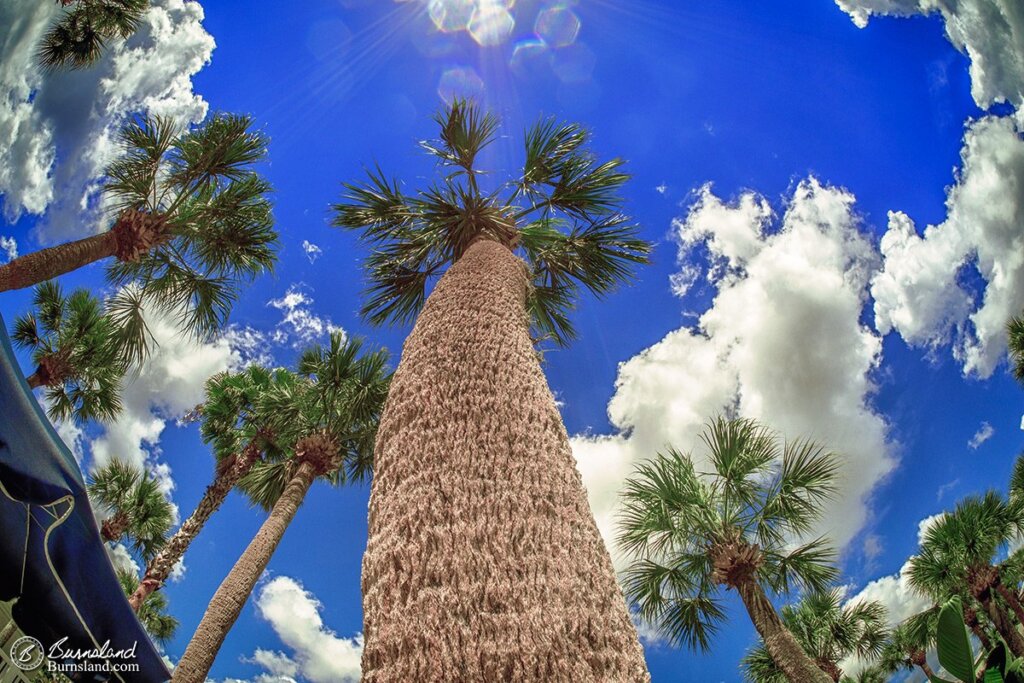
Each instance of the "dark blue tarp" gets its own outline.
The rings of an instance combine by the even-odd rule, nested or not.
[[[109,640],[108,652],[135,648],[135,659],[117,660],[118,664],[138,664],[139,671],[83,675],[75,680],[162,683],[170,678],[167,668],[126,600],[99,534],[80,469],[32,395],[17,364],[0,317],[0,600],[16,600],[13,611],[18,628],[41,642],[45,648],[66,637],[62,651],[99,650]]]

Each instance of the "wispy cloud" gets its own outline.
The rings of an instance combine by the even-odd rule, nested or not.
[[[976,450],[987,441],[995,434],[995,430],[989,422],[985,421],[981,425],[978,430],[969,441],[968,445],[972,450]]]

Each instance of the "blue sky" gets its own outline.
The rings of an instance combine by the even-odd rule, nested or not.
[[[628,209],[657,248],[636,283],[603,301],[584,300],[575,316],[582,337],[572,348],[547,354],[545,371],[558,398],[600,526],[607,532],[615,513],[615,491],[634,463],[669,444],[688,451],[703,420],[733,406],[790,434],[814,436],[845,457],[843,495],[820,527],[842,546],[843,583],[905,616],[917,606],[898,573],[916,546],[920,523],[969,493],[1003,486],[1020,445],[1024,396],[1007,372],[1001,324],[1024,307],[1024,113],[1024,19],[1016,0],[792,0],[784,3],[518,0],[510,11],[512,31],[476,37],[457,28],[458,2],[434,2],[434,18],[456,30],[438,32],[425,1],[311,0],[302,3],[156,0],[141,33],[85,74],[43,75],[31,68],[31,46],[57,10],[48,3],[17,0],[1,11],[0,192],[5,223],[0,231],[22,253],[96,230],[104,218],[94,184],[118,121],[135,112],[154,111],[197,122],[209,111],[250,113],[273,141],[265,172],[273,184],[282,247],[277,272],[247,288],[225,337],[203,344],[167,335],[153,363],[128,390],[126,413],[114,426],[60,427],[88,466],[111,457],[131,457],[156,469],[183,517],[190,512],[212,475],[212,461],[195,428],[175,420],[199,400],[206,375],[256,359],[291,364],[300,346],[338,327],[399,352],[407,329],[372,329],[359,320],[362,246],[327,225],[328,205],[373,162],[415,187],[433,169],[414,143],[435,133],[430,118],[444,94],[475,95],[504,118],[506,135],[484,161],[498,172],[515,169],[523,126],[544,114],[581,122],[593,130],[596,151],[629,159]],[[358,674],[359,570],[366,537],[367,486],[334,490],[318,484],[299,513],[210,673],[218,681],[328,681]],[[264,518],[234,494],[188,552],[182,577],[165,589],[182,627],[166,654],[179,658],[209,599]],[[737,662],[755,638],[744,613],[730,601],[730,620],[707,655],[675,650],[651,638],[644,641],[653,681],[739,680]],[[65,277],[66,285],[102,288],[102,269],[94,266]],[[0,301],[5,321],[25,310],[30,295],[22,291]],[[501,27],[501,2],[482,1]]]

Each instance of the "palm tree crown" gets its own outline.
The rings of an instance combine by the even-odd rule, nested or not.
[[[254,168],[267,154],[267,139],[252,129],[249,116],[216,115],[199,126],[185,130],[158,116],[129,121],[120,132],[121,155],[107,167],[104,185],[105,205],[115,217],[110,231],[25,254],[0,267],[0,291],[28,287],[97,261],[112,259],[106,279],[118,291],[108,303],[108,311],[118,329],[124,359],[135,364],[143,359],[151,344],[143,312],[157,310],[175,319],[178,329],[203,338],[222,328],[243,284],[274,265],[277,238],[273,223],[268,183]]]
[[[112,303],[112,311],[127,332],[127,344],[135,358],[144,353],[146,337],[141,308],[148,302],[175,314],[182,329],[203,336],[216,332],[224,323],[243,283],[274,267],[277,236],[274,230],[269,184],[252,166],[266,158],[267,138],[251,129],[252,121],[248,116],[216,115],[197,128],[182,132],[169,121],[158,117],[129,122],[120,133],[124,153],[108,167],[105,191],[119,217],[113,229],[126,235],[118,244],[117,260],[108,268],[108,280],[122,289]]]
[[[496,137],[500,120],[470,103],[458,101],[436,117],[441,139],[421,145],[437,159],[446,176],[413,196],[404,194],[397,181],[389,181],[378,167],[363,185],[349,185],[343,202],[335,206],[334,226],[360,230],[375,249],[366,262],[370,283],[363,313],[372,323],[407,322],[414,318],[426,299],[428,284],[478,240],[495,240],[522,255],[529,264],[532,287],[527,304],[536,336],[564,345],[576,336],[568,315],[580,286],[600,296],[632,277],[635,264],[646,263],[650,245],[637,237],[638,228],[619,212],[623,202],[618,192],[629,177],[620,170],[624,163],[620,158],[600,163],[588,149],[589,133],[578,125],[542,120],[526,133],[525,144],[526,159],[520,176],[490,192],[481,189],[477,157]]]
[[[113,460],[107,465],[94,471],[88,489],[89,496],[95,504],[112,514],[102,524],[101,533],[105,541],[118,542],[126,535],[130,538],[134,547],[146,558],[151,557],[161,547],[174,520],[174,509],[164,495],[157,480],[140,468],[120,460]]]
[[[98,60],[110,40],[128,38],[138,30],[141,18],[149,6],[149,0],[57,0],[64,6],[72,5],[49,30],[44,37],[39,49],[38,57],[41,65],[48,69],[87,67]]]
[[[825,503],[836,491],[837,458],[817,444],[802,440],[781,444],[775,433],[751,420],[716,419],[701,436],[708,449],[710,472],[699,471],[693,458],[673,450],[637,467],[637,475],[626,482],[618,543],[636,559],[625,575],[626,596],[638,606],[640,616],[662,630],[672,642],[706,650],[719,622],[725,619],[719,592],[722,587],[737,589],[750,582],[782,595],[797,587],[823,592],[836,577],[833,551],[822,538],[794,546],[790,542],[808,533]]]
[[[295,465],[294,458],[308,453],[312,441],[326,449],[329,462],[319,464],[320,476],[333,485],[362,480],[371,472],[374,441],[378,423],[390,382],[390,373],[387,369],[388,354],[384,349],[362,354],[363,341],[346,340],[342,332],[334,332],[327,347],[313,346],[301,355],[296,374],[281,369],[275,371],[274,380],[260,397],[254,419],[273,437],[264,461],[258,462],[239,484],[254,504],[271,510],[291,478]]]
[[[843,674],[839,666],[840,661],[855,655],[867,659],[879,657],[887,641],[886,611],[880,602],[869,601],[843,605],[844,592],[834,589],[829,591],[811,593],[795,605],[787,605],[781,609],[782,622],[795,637],[805,652],[821,667],[831,674],[834,680],[840,680]],[[762,643],[745,657],[743,664],[747,678],[755,683],[786,683],[786,677],[776,664]]]
[[[12,342],[19,347],[31,350],[36,369],[27,379],[30,387],[45,387],[49,417],[54,421],[73,418],[81,421],[113,419],[121,410],[120,385],[126,368],[120,356],[116,326],[104,312],[101,302],[84,289],[78,289],[68,297],[55,281],[47,281],[34,288],[33,311],[15,319],[12,331]]]

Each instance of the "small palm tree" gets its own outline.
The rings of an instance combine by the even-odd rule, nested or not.
[[[787,605],[781,609],[782,623],[797,640],[805,653],[837,683],[845,677],[839,665],[842,660],[855,655],[865,659],[874,659],[881,654],[887,638],[886,613],[881,603],[870,601],[844,605],[842,591],[834,589],[830,591],[811,593],[795,605]],[[754,683],[786,683],[787,679],[783,671],[775,664],[763,641],[742,660],[746,678]]]
[[[373,249],[365,264],[370,282],[362,312],[373,324],[417,322],[404,348],[382,423],[371,495],[369,540],[363,566],[364,633],[363,670],[365,676],[414,681],[426,675],[420,666],[482,680],[501,675],[525,680],[543,667],[547,678],[579,677],[582,670],[607,679],[642,681],[648,678],[642,651],[576,469],[567,434],[540,365],[535,343],[568,344],[575,336],[570,312],[583,291],[601,297],[632,278],[651,250],[631,220],[622,214],[623,160],[600,161],[589,149],[589,132],[577,125],[544,120],[526,132],[524,168],[505,183],[485,176],[477,161],[498,135],[499,120],[467,102],[456,102],[437,116],[441,139],[422,145],[439,163],[438,180],[410,195],[378,169],[362,184],[348,185],[343,201],[334,207],[334,226],[359,231]],[[402,560],[405,547],[436,547],[435,529],[446,528],[443,544],[455,551],[409,563]],[[483,484],[505,493],[495,508],[476,504]],[[420,629],[420,652],[397,658],[394,653],[408,651],[407,625]],[[523,636],[513,648],[493,626],[496,619]],[[516,598],[498,603],[487,587],[493,580]],[[590,624],[587,643],[575,625],[580,620]]]
[[[708,450],[709,472],[699,471],[692,457],[673,450],[639,466],[624,488],[619,543],[635,559],[625,574],[625,591],[643,619],[654,625],[674,643],[705,651],[725,614],[720,602],[722,589],[737,591],[773,662],[790,681],[827,682],[830,678],[803,649],[795,636],[787,629],[769,599],[768,592],[783,595],[798,587],[823,592],[837,576],[834,551],[821,538],[794,546],[791,542],[807,534],[836,489],[837,457],[813,442],[802,440],[782,443],[774,432],[752,420],[719,418],[708,425],[701,437]]]
[[[106,541],[116,543],[127,537],[144,558],[151,557],[162,545],[173,522],[174,515],[173,508],[160,489],[159,482],[140,468],[120,460],[113,460],[107,465],[94,471],[88,489],[89,495],[94,504],[111,514],[101,524],[101,536]]]
[[[31,350],[36,370],[26,378],[30,388],[45,388],[49,417],[55,421],[74,418],[80,421],[113,419],[121,410],[120,384],[125,372],[125,364],[121,357],[116,327],[103,310],[102,303],[83,288],[66,296],[57,282],[47,281],[36,286],[34,293],[34,311],[17,318],[13,325],[11,339],[16,346]]]
[[[1013,373],[1017,380],[1024,382],[1024,315],[1012,318],[1007,325],[1009,354]]]
[[[877,668],[890,675],[900,671],[908,671],[917,666],[930,681],[936,676],[927,660],[927,652],[935,645],[939,608],[936,606],[911,617],[892,629],[878,659]]]
[[[203,439],[212,445],[216,462],[213,482],[208,486],[194,511],[147,565],[145,574],[129,601],[138,610],[150,595],[161,587],[210,518],[220,507],[230,492],[260,458],[264,450],[271,447],[270,434],[254,410],[258,399],[278,383],[289,380],[290,374],[282,371],[270,371],[258,366],[251,366],[238,373],[221,373],[209,379],[206,385],[206,400],[198,410]]]
[[[121,131],[122,154],[107,168],[104,190],[116,217],[113,227],[106,232],[21,256],[0,267],[0,291],[28,287],[97,261],[115,259],[106,272],[108,283],[119,290],[107,306],[119,329],[126,358],[136,361],[143,357],[149,342],[143,315],[144,307],[156,308],[176,317],[183,330],[203,336],[222,328],[243,283],[271,268],[275,260],[276,236],[268,197],[271,187],[252,167],[266,157],[267,141],[262,134],[252,131],[250,117],[218,114],[192,130],[180,130],[168,120],[158,117],[129,121]]]
[[[1024,639],[1013,620],[1024,624],[1024,609],[1013,583],[1009,585],[1003,576],[1018,576],[1017,561],[999,562],[997,558],[1003,554],[1011,542],[1019,538],[1024,525],[1024,509],[1019,505],[1005,501],[999,494],[991,491],[981,496],[971,496],[961,501],[952,512],[946,514],[926,531],[918,554],[911,559],[909,575],[912,587],[941,604],[953,596],[961,597],[965,605],[977,603],[1015,656],[1024,656]]]
[[[141,20],[149,6],[149,0],[57,0],[65,7],[71,6],[49,30],[43,39],[38,56],[40,64],[46,69],[73,68],[77,69],[89,66],[96,62],[109,42],[116,39],[126,39],[137,31]]]
[[[201,622],[173,674],[174,683],[203,683],[226,637],[314,481],[321,478],[335,486],[364,479],[370,473],[377,426],[391,379],[386,367],[387,355],[383,350],[361,355],[361,341],[345,341],[342,333],[335,332],[328,348],[314,347],[301,356],[298,374],[283,377],[260,398],[258,412],[273,433],[277,448],[268,452],[266,460],[257,463],[239,485],[255,504],[270,512],[265,522],[213,596]]]
[[[178,620],[171,615],[167,613],[167,598],[162,594],[154,594],[148,596],[136,613],[137,617],[151,637],[160,644],[165,645],[173,638],[179,624]],[[118,568],[116,573],[125,595],[133,595],[139,585],[139,578],[133,571],[122,568]]]

